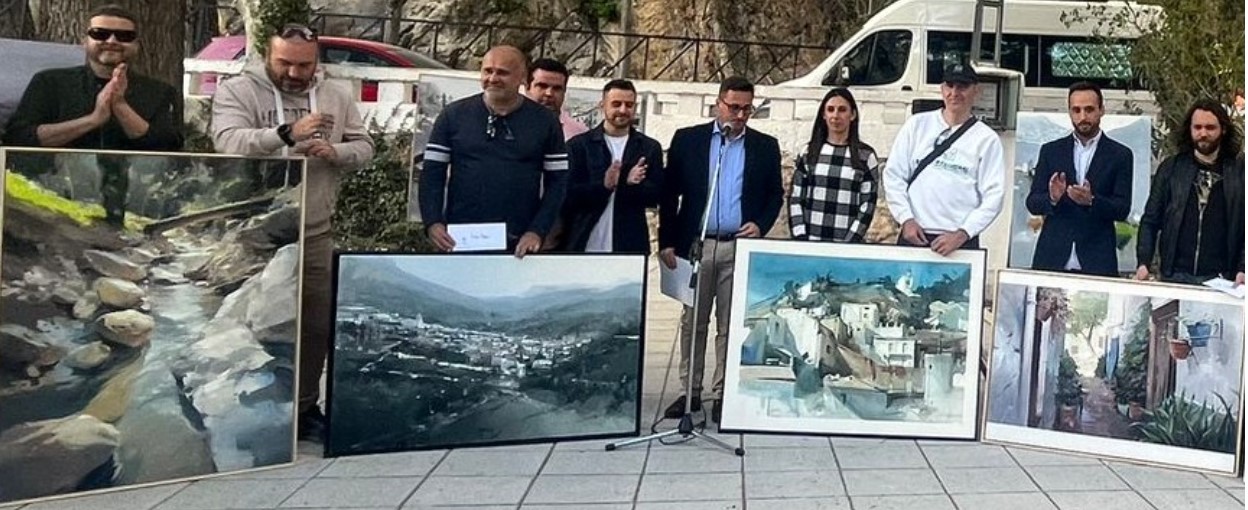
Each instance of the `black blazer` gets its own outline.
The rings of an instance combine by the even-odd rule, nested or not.
[[[716,122],[679,129],[674,135],[668,151],[665,181],[660,203],[659,249],[675,248],[676,256],[688,258],[691,245],[700,232],[702,215],[707,204],[710,168],[709,156],[711,139]],[[748,128],[745,133],[745,158],[741,205],[741,218],[743,223],[754,222],[764,236],[771,229],[783,204],[783,191],[780,168],[781,163],[779,146],[776,138]]]
[[[631,128],[623,154],[614,204],[612,244],[613,252],[650,253],[650,238],[645,213],[646,208],[657,207],[664,180],[663,154],[660,143]],[[601,124],[596,128],[571,138],[567,144],[569,156],[569,182],[562,212],[565,235],[558,249],[562,251],[583,252],[593,229],[607,206],[612,191],[603,186],[604,176],[613,159]],[[642,156],[646,160],[647,167],[645,180],[636,186],[627,184],[627,175]]]
[[[1155,253],[1160,256],[1160,276],[1167,277],[1174,273],[1173,266],[1179,240],[1179,232],[1183,227],[1185,213],[1197,172],[1197,164],[1191,152],[1169,157],[1160,164],[1152,179],[1149,197],[1139,227],[1137,239],[1137,265],[1151,266]],[[1223,157],[1223,190],[1226,199],[1227,213],[1226,233],[1228,273],[1222,276],[1229,279],[1235,279],[1235,272],[1245,272],[1244,200],[1245,180],[1245,160],[1242,153],[1233,157]]]
[[[1044,224],[1035,248],[1033,269],[1055,271],[1063,271],[1069,258],[1071,246],[1074,242],[1082,273],[1107,276],[1118,276],[1118,269],[1115,222],[1125,220],[1130,212],[1132,196],[1133,153],[1126,147],[1103,133],[1088,168],[1086,178],[1091,187],[1094,198],[1091,206],[1080,206],[1065,195],[1054,206],[1050,201],[1048,187],[1051,176],[1056,172],[1065,172],[1068,185],[1078,184],[1074,163],[1074,134],[1042,145],[1026,205],[1031,214],[1044,215]]]

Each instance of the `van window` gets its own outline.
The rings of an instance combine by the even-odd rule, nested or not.
[[[913,35],[909,30],[885,30],[869,35],[847,53],[844,59],[833,66],[822,82],[826,86],[842,85],[851,86],[881,85],[895,82],[901,79],[907,67]],[[848,79],[842,83],[840,70],[848,67]]]
[[[1106,43],[1081,38],[1063,37],[1046,37],[1043,42],[1041,59],[1042,67],[1041,86],[1065,88],[1078,81],[1090,81],[1099,85],[1103,88],[1121,88],[1133,82],[1138,87],[1129,59],[1130,47],[1126,41],[1117,41]]]
[[[970,50],[971,32],[953,32],[933,31],[928,33],[926,58],[927,62],[926,80],[927,84],[940,84],[943,78],[943,69],[952,63],[965,60]],[[1024,86],[1036,86],[1039,74],[1037,65],[1040,40],[1038,36],[1011,34],[1004,34],[1001,51],[1001,66],[1024,74]],[[991,59],[995,40],[995,34],[984,33],[981,42],[981,58],[986,60]]]

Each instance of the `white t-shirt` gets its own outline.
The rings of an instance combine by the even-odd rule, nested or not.
[[[1006,172],[1002,145],[998,133],[980,121],[973,126],[944,153],[929,165],[909,187],[906,183],[921,160],[929,154],[939,141],[949,137],[959,126],[948,126],[942,115],[942,109],[913,115],[904,123],[895,140],[889,155],[884,174],[885,195],[890,211],[899,224],[913,218],[927,233],[942,233],[963,229],[971,238],[980,235],[1002,211],[1004,201]]]
[[[613,218],[614,202],[616,194],[612,192],[608,201],[607,205],[595,226],[591,232],[586,247],[586,252],[611,252],[613,248]],[[613,162],[622,161],[623,155],[629,136],[614,136],[606,135],[605,137]],[[620,173],[626,173],[631,169],[621,168]]]

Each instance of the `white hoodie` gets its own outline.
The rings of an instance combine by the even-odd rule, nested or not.
[[[349,171],[361,168],[371,160],[374,150],[373,143],[363,124],[352,88],[346,83],[324,79],[322,69],[318,71],[308,92],[296,93],[281,92],[268,77],[263,62],[247,65],[241,75],[221,81],[213,99],[212,131],[215,148],[218,152],[247,156],[298,156],[303,146],[287,147],[274,128],[283,123],[292,123],[310,113],[331,114],[335,120],[333,129],[327,138],[333,144],[338,159],[334,162],[312,157],[307,160],[305,182],[307,191],[306,218],[307,236],[327,235],[341,175]]]

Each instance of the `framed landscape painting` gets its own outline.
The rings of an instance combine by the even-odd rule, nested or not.
[[[1240,470],[1244,348],[1243,301],[1207,288],[1018,271],[1002,271],[999,284],[984,436],[985,441],[1080,453],[1137,462],[1227,474]]]
[[[210,155],[32,150],[4,149],[3,242],[0,246],[0,492],[0,503],[146,485],[290,464],[295,455],[295,400],[303,201],[303,160],[237,158]]]
[[[985,265],[985,251],[963,250],[944,258],[925,248],[744,239],[737,245],[722,422],[722,430],[971,439],[975,437]]]
[[[459,254],[345,254],[337,255],[335,323],[328,394],[329,428],[325,454],[332,456],[408,450],[626,436],[639,434],[646,258],[642,255],[530,255],[520,260],[511,255]]]

